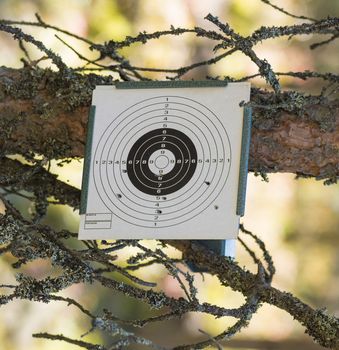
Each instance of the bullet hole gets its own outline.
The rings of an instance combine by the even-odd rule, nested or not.
[[[127,173],[127,170],[125,169],[122,170],[123,173]]]
[[[214,209],[217,209],[215,210],[219,209],[219,206],[218,205],[214,205]]]
[[[163,200],[167,200],[167,197],[162,197]]]
[[[119,199],[123,197],[122,196],[121,194],[117,194],[117,196]]]
[[[163,212],[160,210],[156,210],[156,213],[161,214]]]
[[[206,185],[210,185],[210,182],[206,181],[205,182]]]

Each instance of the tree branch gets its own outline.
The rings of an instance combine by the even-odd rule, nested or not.
[[[53,197],[57,202],[54,204],[66,204],[75,209],[79,209],[80,197],[80,190],[61,181],[57,180],[57,176],[50,173],[42,167],[36,167],[22,164],[21,162],[7,158],[0,158],[0,186],[6,188],[10,188],[16,191],[25,190],[34,193],[40,192],[42,188],[46,197]]]
[[[255,290],[260,301],[268,303],[286,311],[295,319],[306,327],[306,332],[314,338],[320,344],[326,347],[337,349],[339,346],[339,319],[333,316],[327,315],[325,311],[319,310],[315,310],[289,293],[281,291],[262,281],[258,281],[257,277],[248,271],[242,269],[236,264],[205,249],[200,246],[189,241],[166,241],[171,245],[182,251],[186,258],[191,261],[199,267],[213,271],[213,274],[217,276],[222,284],[240,292],[246,296],[251,296]]]
[[[111,79],[95,75],[75,75],[69,80],[52,71],[28,67],[18,70],[1,67],[0,72],[0,129],[1,133],[0,144],[1,154],[21,154],[28,157],[33,153],[42,154],[48,158],[82,157],[84,153],[88,110],[91,102],[91,94],[96,84],[104,84],[113,83]],[[311,176],[321,179],[327,178],[336,179],[339,175],[339,100],[328,100],[324,98],[304,96],[300,94],[292,95],[287,91],[278,97],[274,94],[253,88],[251,99],[254,110],[254,120],[252,134],[250,156],[250,170],[256,172],[290,172],[305,176]]]

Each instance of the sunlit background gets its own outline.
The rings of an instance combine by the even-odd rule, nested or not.
[[[292,174],[270,174],[268,183],[250,173],[248,183],[246,214],[243,220],[245,227],[259,234],[273,255],[277,270],[274,286],[290,291],[314,307],[327,307],[329,313],[339,314],[339,256],[338,252],[339,232],[339,185],[326,186],[312,179],[295,180]],[[171,26],[188,28],[196,26],[215,29],[203,18],[210,12],[242,34],[248,34],[262,25],[289,25],[301,21],[286,16],[256,0],[211,0],[207,1],[189,0],[11,0],[0,0],[0,18],[33,21],[36,11],[47,22],[97,42],[123,39],[128,35],[136,35],[141,31],[149,32],[167,29]],[[55,334],[61,333],[72,338],[78,338],[91,327],[88,320],[79,315],[75,309],[59,303],[44,304],[16,301],[0,308],[0,350],[65,350],[77,348],[65,343],[33,339],[30,334],[45,331]],[[228,343],[223,341],[224,349],[321,349],[304,334],[304,329],[286,313],[266,304],[254,317],[248,328]],[[338,46],[335,42],[310,52],[309,45],[317,40],[316,36],[299,36],[290,40],[284,39],[266,41],[256,47],[258,55],[270,62],[274,70],[279,72],[313,70],[338,73]],[[211,43],[189,35],[165,38],[125,49],[124,53],[134,65],[163,68],[174,68],[211,57]],[[155,324],[137,332],[167,346],[195,341],[200,337],[199,328],[215,336],[234,321],[230,318],[215,319],[201,314],[192,314],[178,321]],[[78,284],[62,293],[80,301],[95,313],[107,308],[123,319],[144,318],[150,313],[145,305],[99,287]],[[210,76],[232,76],[238,78],[258,72],[255,65],[239,52],[215,65],[190,72],[185,78],[201,79]],[[206,275],[204,281],[199,274],[196,278],[201,300],[233,308],[243,301],[241,295],[219,286],[218,280]],[[335,0],[320,1],[312,0],[275,1],[293,13],[317,18],[339,15],[339,2]],[[73,52],[54,36],[55,32],[36,28],[25,28],[48,47],[58,52],[69,65],[75,67],[83,63]],[[45,223],[77,232],[79,217],[70,207],[51,205]],[[182,295],[177,283],[166,275],[162,267],[150,267],[141,272],[147,279],[157,281],[159,288],[175,298]],[[0,65],[20,67],[22,52],[8,35],[0,34]],[[82,162],[76,161],[64,168],[53,166],[53,171],[59,173],[62,180],[81,188]],[[45,260],[28,264],[24,271],[41,279],[49,274],[50,265]],[[10,266],[11,257],[5,254],[0,261],[1,283],[14,283],[13,271]],[[318,92],[316,83],[282,78],[283,87]],[[91,55],[84,44],[67,38],[67,42],[81,52]],[[95,342],[107,342],[99,332],[88,334],[85,340]],[[242,266],[251,263],[240,247],[237,258]],[[24,212],[30,212],[29,202],[13,198]],[[42,55],[28,47],[33,58],[38,59]],[[252,83],[262,87],[264,82],[259,78]],[[150,77],[160,79],[166,76],[148,73]],[[125,250],[126,257],[131,253]]]

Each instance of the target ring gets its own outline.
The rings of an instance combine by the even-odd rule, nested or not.
[[[160,195],[166,195],[177,191],[186,185],[191,179],[195,171],[197,162],[197,154],[196,149],[192,141],[181,131],[174,129],[167,128],[153,130],[145,134],[136,141],[130,150],[127,159],[127,174],[132,184],[143,193],[156,196]]]
[[[231,147],[227,132],[217,116],[209,109],[200,103],[189,98],[176,96],[161,96],[143,100],[121,112],[102,133],[97,145],[93,162],[93,176],[97,192],[105,206],[118,217],[134,225],[152,228],[173,226],[190,220],[213,204],[227,181],[231,162]]]

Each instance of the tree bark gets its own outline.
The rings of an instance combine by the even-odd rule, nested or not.
[[[95,85],[113,83],[112,79],[93,75],[78,75],[74,74],[70,77],[61,76],[59,73],[34,67],[25,67],[21,69],[12,69],[0,67],[0,147],[2,155],[15,154],[32,155],[33,153],[43,155],[50,159],[59,159],[67,157],[83,157],[84,151],[88,111],[91,103],[91,94]],[[299,175],[335,179],[339,176],[339,107],[337,101],[329,101],[327,106],[314,104],[306,107],[301,116],[281,107],[269,115],[262,107],[254,107],[254,118],[251,141],[249,170],[256,172],[291,172]],[[251,99],[255,104],[270,99],[272,94],[253,88]]]

